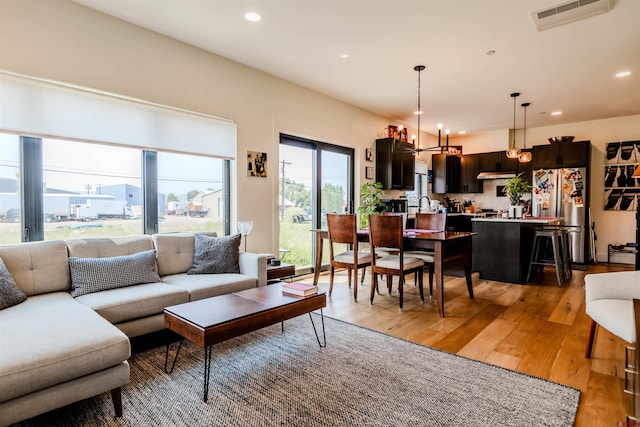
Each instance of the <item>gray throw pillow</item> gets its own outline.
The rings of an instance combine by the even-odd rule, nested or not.
[[[239,249],[241,238],[240,234],[222,237],[210,237],[200,234],[195,234],[195,239],[194,258],[192,268],[186,273],[191,275],[197,274],[236,273],[240,273],[239,262]]]
[[[69,257],[69,263],[74,297],[96,292],[139,284],[160,282],[156,261],[156,250],[149,250],[125,256],[97,258],[87,258]]]
[[[1,257],[0,260],[0,310],[16,305],[26,300],[27,296],[19,289],[10,273],[6,267]]]

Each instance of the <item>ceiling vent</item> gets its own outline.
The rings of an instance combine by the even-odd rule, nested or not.
[[[555,27],[610,11],[610,0],[571,0],[557,4],[553,7],[531,12],[531,16],[535,26],[540,31]]]

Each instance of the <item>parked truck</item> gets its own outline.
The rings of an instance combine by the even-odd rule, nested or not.
[[[199,202],[190,202],[188,206],[188,215],[191,217],[196,217],[203,218],[207,216],[209,211],[209,209],[203,206],[203,203]]]
[[[189,210],[189,202],[185,201],[172,201],[168,203],[166,213],[167,215],[171,215],[186,216]]]
[[[133,210],[129,207],[125,201],[117,200],[110,200],[92,199],[83,204],[79,204],[75,206],[74,218],[83,221],[91,221],[101,219],[117,218],[128,219],[134,217]]]
[[[65,194],[44,194],[43,204],[44,212],[44,218],[45,222],[67,221],[71,218],[70,197]]]

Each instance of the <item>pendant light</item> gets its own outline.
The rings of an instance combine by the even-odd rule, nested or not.
[[[426,65],[416,65],[413,69],[418,72],[418,100],[417,105],[418,109],[413,113],[418,116],[417,123],[417,138],[412,138],[414,141],[414,147],[412,151],[412,155],[416,155],[422,152],[429,151],[433,151],[442,152],[441,143],[441,132],[443,125],[439,123],[437,126],[438,132],[438,145],[435,147],[426,147],[422,148],[420,143],[421,115],[424,113],[421,109],[421,72],[426,69]],[[448,145],[448,139],[449,131],[448,129],[445,131],[447,140],[447,147]]]
[[[532,159],[532,153],[528,151],[523,151],[521,151],[519,156],[518,158],[520,163],[527,163],[531,161]],[[524,150],[526,150],[526,109],[531,104],[527,102],[520,105],[525,108],[524,109],[524,119],[523,136],[524,144],[523,146]]]
[[[427,68],[423,65],[416,65],[413,69],[418,72],[418,88],[417,111],[413,114],[417,115],[417,145],[412,152],[415,155],[425,150],[420,147],[420,127],[422,111],[421,108],[421,72]]]
[[[515,92],[510,94],[514,101],[514,106],[513,111],[514,109],[513,120],[514,124],[513,129],[513,146],[509,148],[506,152],[507,157],[512,159],[519,158],[520,154],[520,149],[516,147],[516,140],[515,136],[516,130],[516,99],[520,94],[519,92]]]

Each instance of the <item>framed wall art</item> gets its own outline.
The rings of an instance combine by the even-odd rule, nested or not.
[[[633,178],[632,175],[640,163],[640,141],[612,142],[607,143],[605,157],[604,186],[604,210],[636,211],[640,197],[640,178]]]
[[[369,162],[372,162],[373,160],[373,149],[369,148],[366,148],[365,151],[365,160]]]
[[[263,152],[259,152],[247,150],[247,176],[256,177],[267,177],[267,153]]]
[[[371,167],[367,166],[369,167],[365,167],[365,175],[366,179],[375,179],[375,171],[374,167]]]

